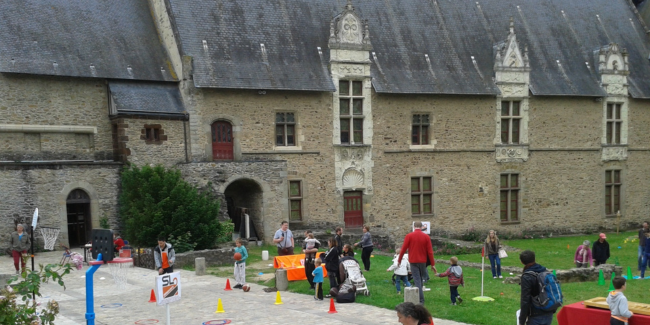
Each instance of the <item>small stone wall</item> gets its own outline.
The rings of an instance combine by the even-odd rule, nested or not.
[[[234,253],[234,247],[225,248],[208,250],[193,251],[182,253],[176,254],[175,269],[180,269],[187,265],[194,267],[195,263],[195,258],[201,257],[205,258],[206,262],[206,267],[214,266],[218,266],[229,265],[234,263],[233,257]]]
[[[574,268],[567,270],[557,270],[556,273],[558,279],[561,283],[580,282],[597,281],[599,276],[599,270],[603,269],[604,279],[611,279],[612,272],[616,272],[617,275],[622,275],[622,267],[609,264],[605,264],[597,267],[585,268]],[[521,280],[521,275],[517,275],[517,276],[505,278],[504,283],[519,284]]]

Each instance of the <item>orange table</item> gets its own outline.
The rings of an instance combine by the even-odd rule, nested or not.
[[[305,280],[307,279],[304,268],[304,264],[305,254],[299,254],[297,255],[276,256],[274,259],[274,268],[285,268],[287,271],[287,276],[289,281]],[[323,274],[324,278],[328,277],[327,276],[327,271],[322,264]]]

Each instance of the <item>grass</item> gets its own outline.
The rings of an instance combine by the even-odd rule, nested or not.
[[[426,308],[437,318],[448,319],[465,323],[486,325],[510,323],[514,323],[516,312],[519,308],[520,290],[518,285],[505,284],[491,278],[491,273],[487,270],[484,289],[485,295],[494,298],[495,302],[475,302],[470,299],[481,295],[481,273],[479,269],[464,267],[465,288],[459,288],[459,292],[464,300],[463,305],[451,306],[447,278],[432,277],[428,285],[431,291],[425,292]],[[536,252],[537,262],[550,269],[567,269],[572,267],[575,250],[585,239],[594,240],[597,235],[502,241],[506,245],[523,250],[530,249]],[[397,295],[391,280],[392,273],[385,270],[392,264],[392,257],[375,254],[371,261],[371,272],[364,272],[372,296],[358,296],[356,302],[391,309],[403,301],[403,296]],[[607,235],[611,251],[610,264],[617,259],[625,271],[630,265],[635,275],[639,275],[636,270],[637,242],[625,243],[626,238],[636,236],[634,232]],[[595,282],[569,283],[562,284],[562,290],[565,297],[565,305],[596,297],[606,297],[608,286],[599,286]],[[629,282],[625,293],[629,301],[646,302],[650,301],[650,287],[646,281],[633,280]],[[272,274],[274,270],[270,267],[251,269],[249,265],[261,265],[261,250],[268,250],[270,254],[276,251],[275,246],[249,247],[248,272],[247,279],[260,272]],[[289,283],[289,291],[311,295],[307,281],[295,281]],[[208,268],[209,272],[217,276],[232,277],[232,266]],[[508,258],[502,260],[502,265],[521,267],[517,252],[512,252]],[[481,263],[480,254],[458,255],[460,260]],[[274,286],[274,280],[265,281],[256,281],[259,285]],[[447,265],[438,263],[438,272],[446,271]],[[435,260],[448,259],[452,256],[438,255]],[[326,278],[325,283],[325,292],[330,289]],[[263,265],[272,264],[271,259]]]

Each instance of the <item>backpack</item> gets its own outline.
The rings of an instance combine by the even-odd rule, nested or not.
[[[533,306],[538,309],[546,311],[554,311],[562,306],[563,297],[559,282],[556,277],[551,272],[547,271],[539,273],[528,271],[527,273],[536,277],[539,288],[539,294],[532,297]]]

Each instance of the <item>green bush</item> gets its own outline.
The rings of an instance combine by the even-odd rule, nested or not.
[[[152,246],[156,244],[159,234],[178,239],[185,236],[184,243],[195,243],[195,249],[208,249],[213,247],[216,243],[228,240],[233,228],[232,223],[220,223],[217,218],[221,204],[208,193],[201,193],[193,186],[182,179],[179,170],[167,169],[160,165],[153,167],[145,166],[141,168],[131,165],[121,173],[122,189],[120,196],[120,212],[125,228],[126,239],[133,245],[140,246]],[[185,234],[190,233],[189,237]]]
[[[181,253],[194,250],[197,244],[192,242],[191,241],[191,234],[188,230],[188,232],[178,237],[174,237],[171,233],[167,239],[167,240],[173,247],[176,253]]]

